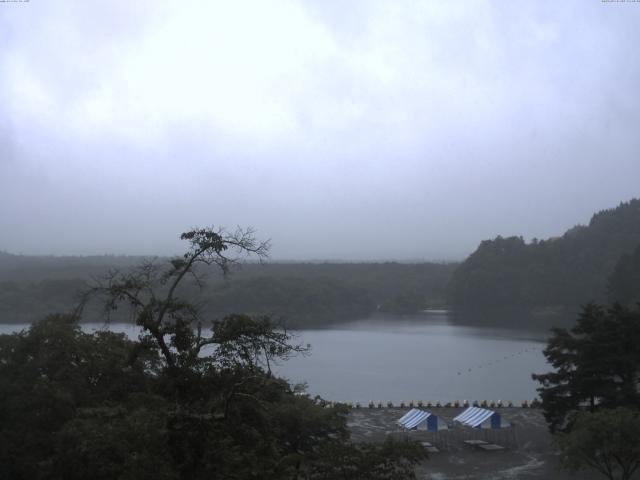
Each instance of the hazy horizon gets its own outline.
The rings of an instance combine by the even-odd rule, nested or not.
[[[408,264],[413,263],[454,263],[461,262],[474,251],[481,241],[486,240],[492,240],[500,234],[488,238],[480,239],[474,248],[462,257],[458,258],[384,258],[361,258],[357,259],[343,258],[322,258],[318,257],[294,258],[274,258],[271,254],[263,260],[268,263],[360,263],[382,263],[387,262],[404,263]],[[0,249],[0,253],[5,253],[18,256],[51,257],[61,258],[66,257],[107,257],[111,256],[116,257],[166,257],[183,255],[185,249],[171,253],[155,253],[151,252],[145,253],[118,253],[108,252],[83,254],[65,253],[60,254],[50,253],[35,253],[13,252],[4,249]],[[556,235],[548,237],[531,237],[540,240],[547,240],[561,237],[568,229],[578,226],[585,226],[589,224],[589,220],[575,223]],[[252,257],[248,257],[242,260],[251,263],[257,263],[260,261]],[[261,237],[257,231],[256,238],[262,240],[272,240]],[[621,201],[620,203],[624,203],[632,199]],[[617,205],[608,208],[615,208]],[[186,243],[183,243],[186,249]],[[595,214],[599,212],[592,212]]]
[[[639,3],[586,1],[495,2],[357,1],[189,2],[37,2],[0,3],[0,171],[0,251],[31,255],[171,255],[183,251],[178,235],[194,226],[255,227],[257,238],[272,240],[271,261],[462,261],[483,239],[516,235],[527,239],[557,237],[576,224],[586,224],[594,213],[640,196],[640,100]]]

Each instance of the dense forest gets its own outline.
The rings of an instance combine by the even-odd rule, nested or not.
[[[70,480],[151,479],[178,480],[217,479],[394,480],[415,479],[414,466],[427,458],[427,452],[418,442],[388,439],[381,444],[351,442],[344,404],[329,408],[320,397],[310,398],[301,386],[293,386],[272,374],[271,365],[307,351],[268,317],[231,314],[204,327],[198,308],[181,295],[183,282],[190,278],[202,279],[201,265],[227,272],[234,259],[228,252],[235,250],[263,258],[268,246],[242,231],[231,234],[204,229],[182,233],[189,246],[184,255],[160,262],[143,261],[124,272],[110,271],[82,294],[82,305],[94,301],[109,310],[127,309],[142,332],[135,341],[110,331],[83,333],[78,324],[84,311],[78,308],[74,315],[51,315],[22,332],[0,336],[0,467],[0,478],[17,480],[50,479]]]
[[[500,237],[484,241],[463,263],[303,263],[283,262],[245,263],[225,277],[214,269],[205,270],[204,286],[185,282],[183,294],[211,319],[239,311],[255,314],[268,314],[295,328],[366,317],[375,312],[402,314],[414,313],[429,307],[452,306],[459,312],[459,320],[465,323],[464,311],[473,311],[473,323],[500,323],[497,310],[510,311],[504,317],[513,323],[513,309],[520,310],[519,318],[534,310],[566,311],[570,319],[577,307],[590,301],[632,304],[640,299],[638,274],[640,262],[640,199],[634,199],[615,208],[596,213],[587,226],[575,226],[559,237],[527,242],[521,237]],[[167,259],[129,256],[110,256],[64,257],[14,255],[0,252],[0,323],[29,322],[52,312],[68,311],[77,304],[78,294],[92,281],[114,271],[124,271],[141,262],[161,263]],[[115,319],[127,320],[116,312]]]
[[[608,285],[608,294],[610,301],[617,302],[628,306],[636,303],[640,303],[640,244],[633,253],[621,256],[615,267],[613,272],[609,278]]]
[[[456,264],[427,263],[409,264],[391,262],[381,263],[265,263],[245,263],[225,277],[213,269],[206,270],[204,289],[192,282],[186,284],[183,293],[209,317],[219,317],[239,311],[255,314],[271,314],[293,328],[363,317],[375,312],[412,313],[431,306],[440,306],[446,303],[446,287]],[[164,258],[146,259],[139,257],[105,256],[79,257],[43,257],[23,256],[0,253],[0,323],[28,322],[54,311],[68,311],[78,302],[78,295],[91,281],[115,270],[125,271],[141,261],[164,262]]]
[[[638,250],[633,258],[631,253],[640,246],[640,199],[634,199],[613,209],[604,210],[593,215],[588,225],[573,227],[560,237],[543,240],[535,239],[528,243],[521,237],[498,238],[484,241],[454,272],[450,285],[450,297],[453,304],[462,308],[490,308],[511,306],[528,307],[568,306],[573,307],[592,301],[618,300],[618,293],[633,287],[633,270],[625,267],[634,257],[638,261]],[[614,269],[616,273],[615,280],[612,276]]]

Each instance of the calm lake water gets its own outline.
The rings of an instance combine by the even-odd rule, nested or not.
[[[542,352],[546,335],[511,330],[455,325],[447,312],[432,312],[417,315],[377,317],[336,325],[322,329],[300,331],[296,333],[298,343],[311,344],[311,355],[296,357],[276,367],[277,373],[295,383],[307,382],[309,393],[318,394],[329,400],[366,403],[370,401],[406,401],[415,400],[448,402],[467,400],[498,400],[518,402],[535,398],[537,384],[531,380],[531,374],[550,371]],[[111,324],[110,329],[124,332],[133,337],[137,337],[137,327],[125,324]],[[26,328],[25,324],[0,325],[0,333],[8,333]],[[102,326],[94,324],[84,324],[83,329],[90,332]]]

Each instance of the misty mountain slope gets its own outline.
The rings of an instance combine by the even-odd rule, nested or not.
[[[454,305],[461,307],[550,306],[555,305],[574,306],[591,301],[605,301],[607,292],[607,280],[621,256],[632,252],[640,243],[640,199],[633,199],[614,208],[601,211],[593,215],[588,225],[580,225],[570,229],[560,237],[526,243],[522,237],[497,238],[481,242],[479,246],[455,271],[449,286],[450,299]]]

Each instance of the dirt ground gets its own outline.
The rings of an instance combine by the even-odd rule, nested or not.
[[[520,479],[594,480],[602,477],[588,471],[573,473],[560,469],[558,453],[553,447],[542,413],[538,409],[506,408],[499,409],[504,419],[515,425],[513,429],[503,429],[499,431],[482,431],[458,428],[436,434],[416,431],[405,433],[396,428],[395,421],[406,413],[409,409],[391,408],[373,409],[362,408],[353,410],[349,415],[348,425],[354,441],[381,441],[390,436],[431,442],[438,449],[438,453],[431,453],[429,459],[417,468],[417,478],[421,480],[447,480],[478,479],[487,480]],[[429,408],[431,412],[450,425],[453,418],[461,412],[463,408]],[[463,442],[470,439],[483,440],[503,446],[505,450],[493,451],[485,451],[469,446]]]

